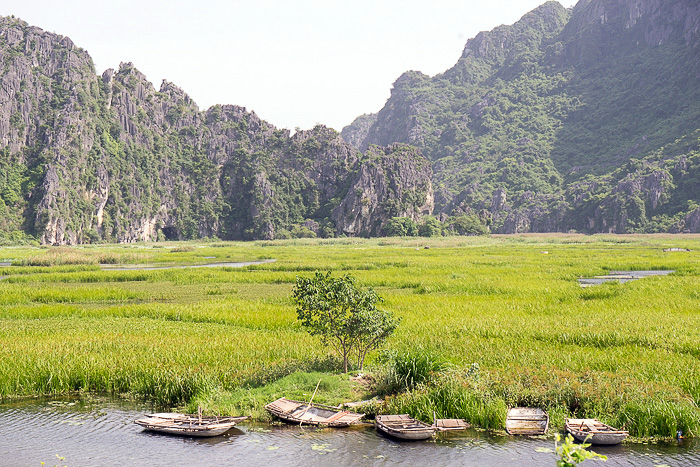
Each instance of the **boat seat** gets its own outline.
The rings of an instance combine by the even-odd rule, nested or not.
[[[281,402],[276,401],[269,404],[270,407],[283,413],[287,413],[299,407],[297,403],[287,401]]]
[[[326,423],[329,423],[337,420],[348,414],[348,411],[342,411],[337,413],[325,420]]]

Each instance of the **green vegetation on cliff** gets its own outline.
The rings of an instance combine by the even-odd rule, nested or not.
[[[278,130],[242,107],[217,105],[202,112],[186,93],[165,80],[158,91],[131,63],[121,63],[117,71],[110,69],[97,77],[91,58],[67,38],[44,31],[13,18],[0,18],[0,60],[6,65],[0,72],[0,84],[13,96],[0,106],[0,186],[0,233],[10,240],[29,235],[47,244],[69,244],[167,239],[221,238],[226,239],[274,239],[302,229],[315,235],[332,237],[344,233],[332,213],[344,199],[365,161],[370,160],[341,139],[336,131],[320,126],[290,135],[289,130]],[[412,164],[426,162],[415,148],[413,158],[392,173],[392,186],[401,188],[404,172],[413,172]],[[379,228],[388,220],[376,205],[368,204],[362,217]],[[394,200],[412,210],[415,200],[398,196]],[[421,183],[430,184],[429,174]]]
[[[15,18],[0,17],[0,84],[9,97],[0,106],[0,238],[4,241],[27,241],[32,237],[47,245],[201,238],[249,239],[384,235],[392,217],[406,217],[418,225],[428,215],[443,222],[452,217],[451,232],[465,231],[458,224],[469,218],[498,233],[564,231],[620,233],[700,231],[697,156],[700,149],[700,61],[698,57],[700,12],[691,0],[672,0],[662,6],[657,0],[583,0],[569,10],[550,0],[511,25],[501,26],[470,39],[456,65],[433,78],[412,70],[397,78],[387,104],[377,113],[360,117],[341,133],[320,125],[308,131],[279,130],[242,107],[216,105],[203,112],[180,88],[165,80],[158,90],[130,62],[97,76],[90,56],[68,38],[33,27]]]
[[[698,184],[700,180],[689,173],[665,173],[657,165],[670,166],[680,157],[691,158],[698,148],[697,133],[700,116],[700,62],[697,51],[700,37],[693,26],[700,18],[693,1],[677,0],[663,6],[657,2],[593,0],[580,2],[569,11],[556,2],[547,2],[510,26],[502,26],[469,40],[456,66],[432,78],[417,72],[407,72],[395,82],[390,99],[374,117],[364,116],[342,131],[348,141],[362,148],[369,144],[407,143],[419,147],[433,163],[436,210],[449,214],[491,211],[495,232],[560,231],[604,232],[693,231],[698,193],[676,192],[677,185]],[[628,184],[625,180],[652,174],[657,180],[646,179],[646,184]],[[684,197],[685,205],[666,202]],[[647,166],[647,175],[640,174],[640,166]],[[495,202],[497,191],[504,202]]]

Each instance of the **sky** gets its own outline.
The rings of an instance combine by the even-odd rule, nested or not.
[[[183,89],[203,110],[215,104],[233,104],[245,107],[279,128],[308,129],[319,123],[340,130],[361,114],[378,112],[389,97],[392,84],[404,71],[416,70],[432,76],[448,69],[456,63],[468,39],[502,24],[511,24],[546,0],[139,0],[101,1],[89,0],[1,0],[0,15],[19,17],[31,25],[69,37],[92,56],[98,74],[109,68],[118,69],[120,62],[132,62],[158,90],[164,78]],[[576,0],[559,0],[564,7],[572,7]]]

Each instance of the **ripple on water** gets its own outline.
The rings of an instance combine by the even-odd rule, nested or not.
[[[185,466],[198,465],[342,465],[405,465],[524,466],[550,465],[554,463],[553,440],[491,435],[485,432],[470,430],[463,434],[443,434],[433,441],[415,443],[398,441],[378,435],[370,424],[341,430],[306,428],[290,425],[246,424],[229,431],[225,436],[211,438],[190,438],[164,435],[145,431],[132,422],[144,413],[155,411],[152,406],[99,399],[87,401],[35,401],[0,405],[0,465],[38,465],[55,461],[55,454],[65,457],[65,464],[73,466],[88,465],[112,466],[137,465]],[[625,445],[595,450],[610,456],[606,466],[700,465],[700,444],[685,439],[680,445],[673,443],[653,445]]]

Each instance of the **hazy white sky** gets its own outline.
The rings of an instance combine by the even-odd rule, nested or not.
[[[99,74],[107,68],[118,68],[120,61],[132,62],[158,89],[163,78],[173,82],[189,94],[203,110],[217,103],[242,105],[278,127],[307,129],[320,122],[339,130],[359,115],[378,111],[389,96],[391,85],[405,70],[418,70],[430,75],[445,71],[457,61],[467,40],[483,30],[489,30],[501,24],[511,24],[546,0],[154,0],[95,1],[91,0],[1,0],[0,16],[14,15],[42,29],[67,36],[91,54]],[[566,8],[574,5],[577,0],[559,0]]]

